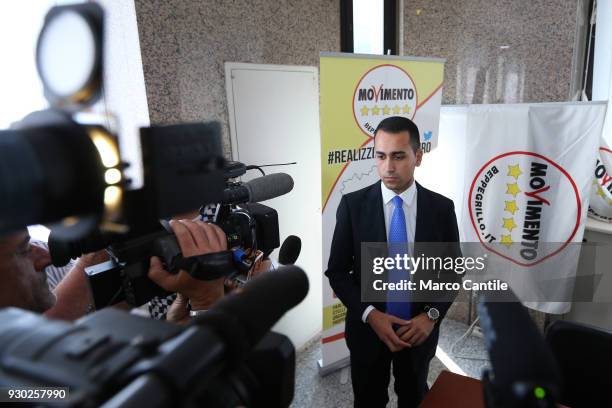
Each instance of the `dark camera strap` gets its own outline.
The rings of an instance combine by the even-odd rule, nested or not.
[[[193,278],[201,280],[212,280],[227,276],[234,272],[233,258],[232,251],[228,250],[220,252],[212,253],[184,258],[180,258],[174,262],[176,270],[181,269],[186,270]]]

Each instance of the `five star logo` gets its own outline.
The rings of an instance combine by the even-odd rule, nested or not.
[[[505,201],[505,206],[504,210],[509,212],[513,214],[514,215],[518,209],[515,199],[511,201]]]
[[[502,228],[504,228],[508,230],[510,232],[515,228],[517,227],[517,224],[515,223],[513,218],[503,218],[503,223]]]
[[[509,165],[508,167],[508,171],[507,175],[515,178],[515,180],[518,180],[519,176],[524,173],[520,170],[520,168],[518,164],[516,165]]]
[[[516,197],[518,193],[522,192],[521,191],[517,183],[507,183],[507,189],[506,194],[510,194]]]
[[[429,102],[429,96],[419,105],[416,85],[411,76],[404,68],[387,62],[368,69],[358,81],[353,94],[351,112],[356,124],[363,133],[369,137],[373,137],[379,122],[392,115],[403,116],[410,119],[414,118],[419,106],[425,104],[425,111],[429,112],[430,107],[440,102],[434,98],[433,102]],[[436,145],[432,141],[429,151]],[[404,113],[400,112],[404,106]]]
[[[580,222],[580,198],[576,185],[565,169],[551,159],[534,152],[517,151],[501,153],[489,159],[476,173],[471,183],[468,205],[471,225],[477,238],[485,248],[500,257],[523,267],[529,267],[540,263],[554,256],[565,249],[574,237],[576,229]],[[543,232],[553,230],[557,240],[541,245]],[[558,218],[567,214],[568,223],[561,226]],[[612,198],[606,194],[606,201]],[[598,192],[595,186],[592,193]]]

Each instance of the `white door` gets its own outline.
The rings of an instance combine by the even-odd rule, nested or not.
[[[288,235],[296,235],[302,240],[302,250],[296,264],[306,270],[310,283],[310,290],[306,299],[276,324],[275,330],[289,336],[298,349],[321,330],[321,284],[322,280],[321,217],[321,178],[318,76],[316,67],[264,65],[235,63],[226,63],[225,67],[233,160],[256,165],[297,162],[297,165],[268,167],[264,168],[266,174],[281,172],[287,173],[293,178],[295,185],[291,193],[263,203],[277,210],[279,217],[281,243]],[[242,181],[261,176],[258,171],[252,169]],[[276,258],[278,252],[274,251],[271,258]]]

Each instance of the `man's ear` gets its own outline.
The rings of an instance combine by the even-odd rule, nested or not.
[[[419,148],[416,152],[415,157],[416,155],[416,166],[420,166],[423,156],[423,150]]]

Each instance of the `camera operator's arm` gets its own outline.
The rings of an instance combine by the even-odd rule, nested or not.
[[[176,292],[189,299],[192,310],[208,310],[224,293],[223,284],[224,278],[207,281],[195,279],[183,270],[176,274],[171,274],[165,270],[160,259],[152,256],[149,272],[150,279],[167,291]],[[223,251],[227,250],[227,240],[225,234],[218,226],[200,221],[181,220],[177,221],[172,220],[170,224],[175,234],[183,256],[188,257]]]
[[[84,272],[85,268],[108,260],[108,255],[105,250],[84,255],[78,259],[75,265],[61,281],[54,290],[57,300],[54,306],[45,313],[46,317],[68,320],[73,320],[84,316],[89,310],[90,306],[93,302],[89,286]]]

